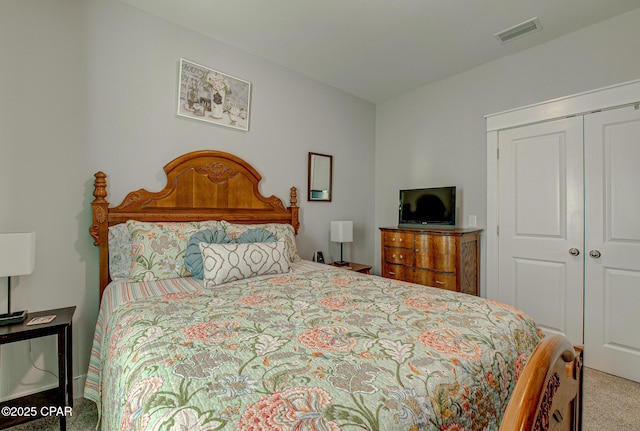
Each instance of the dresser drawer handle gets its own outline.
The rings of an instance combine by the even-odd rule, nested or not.
[[[392,271],[387,272],[391,275],[396,275],[396,273]]]
[[[400,255],[399,258],[402,259],[403,257],[403,255]]]
[[[438,284],[442,284],[442,285],[446,283],[438,280],[436,280],[435,283]]]

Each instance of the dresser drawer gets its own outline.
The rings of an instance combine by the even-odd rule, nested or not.
[[[411,281],[413,277],[413,268],[405,266],[392,264],[384,263],[382,269],[382,276],[384,277],[398,280]]]
[[[414,273],[414,282],[425,285],[453,291],[457,291],[457,278],[455,274],[450,274],[421,269],[416,269]]]
[[[413,250],[404,248],[388,247],[385,246],[383,249],[383,262],[388,263],[405,265],[409,266],[413,266],[414,255]]]
[[[388,247],[413,248],[413,236],[411,233],[395,232],[383,232],[382,241],[383,239],[383,246]]]

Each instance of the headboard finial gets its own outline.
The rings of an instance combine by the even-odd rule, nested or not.
[[[106,188],[107,184],[106,179],[107,175],[104,172],[100,171],[94,174],[95,179],[94,184],[94,190],[93,195],[95,198],[93,202],[96,203],[102,203],[106,202],[107,191]]]
[[[290,202],[291,218],[291,222],[293,227],[296,234],[298,234],[300,226],[299,217],[299,208],[297,205],[297,187],[291,187],[290,192]]]

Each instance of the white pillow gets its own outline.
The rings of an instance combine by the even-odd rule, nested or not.
[[[279,274],[288,272],[290,268],[290,261],[287,252],[287,244],[282,240],[274,242],[240,243],[220,244],[211,244],[203,242],[199,244],[202,255],[205,286],[209,287],[237,280],[268,274]]]

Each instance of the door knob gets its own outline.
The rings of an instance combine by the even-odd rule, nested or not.
[[[570,249],[569,250],[569,254],[571,254],[573,256],[577,256],[581,253],[580,252],[577,248],[572,248]]]
[[[589,253],[589,255],[593,258],[597,258],[601,257],[601,253],[597,250],[591,250]]]

